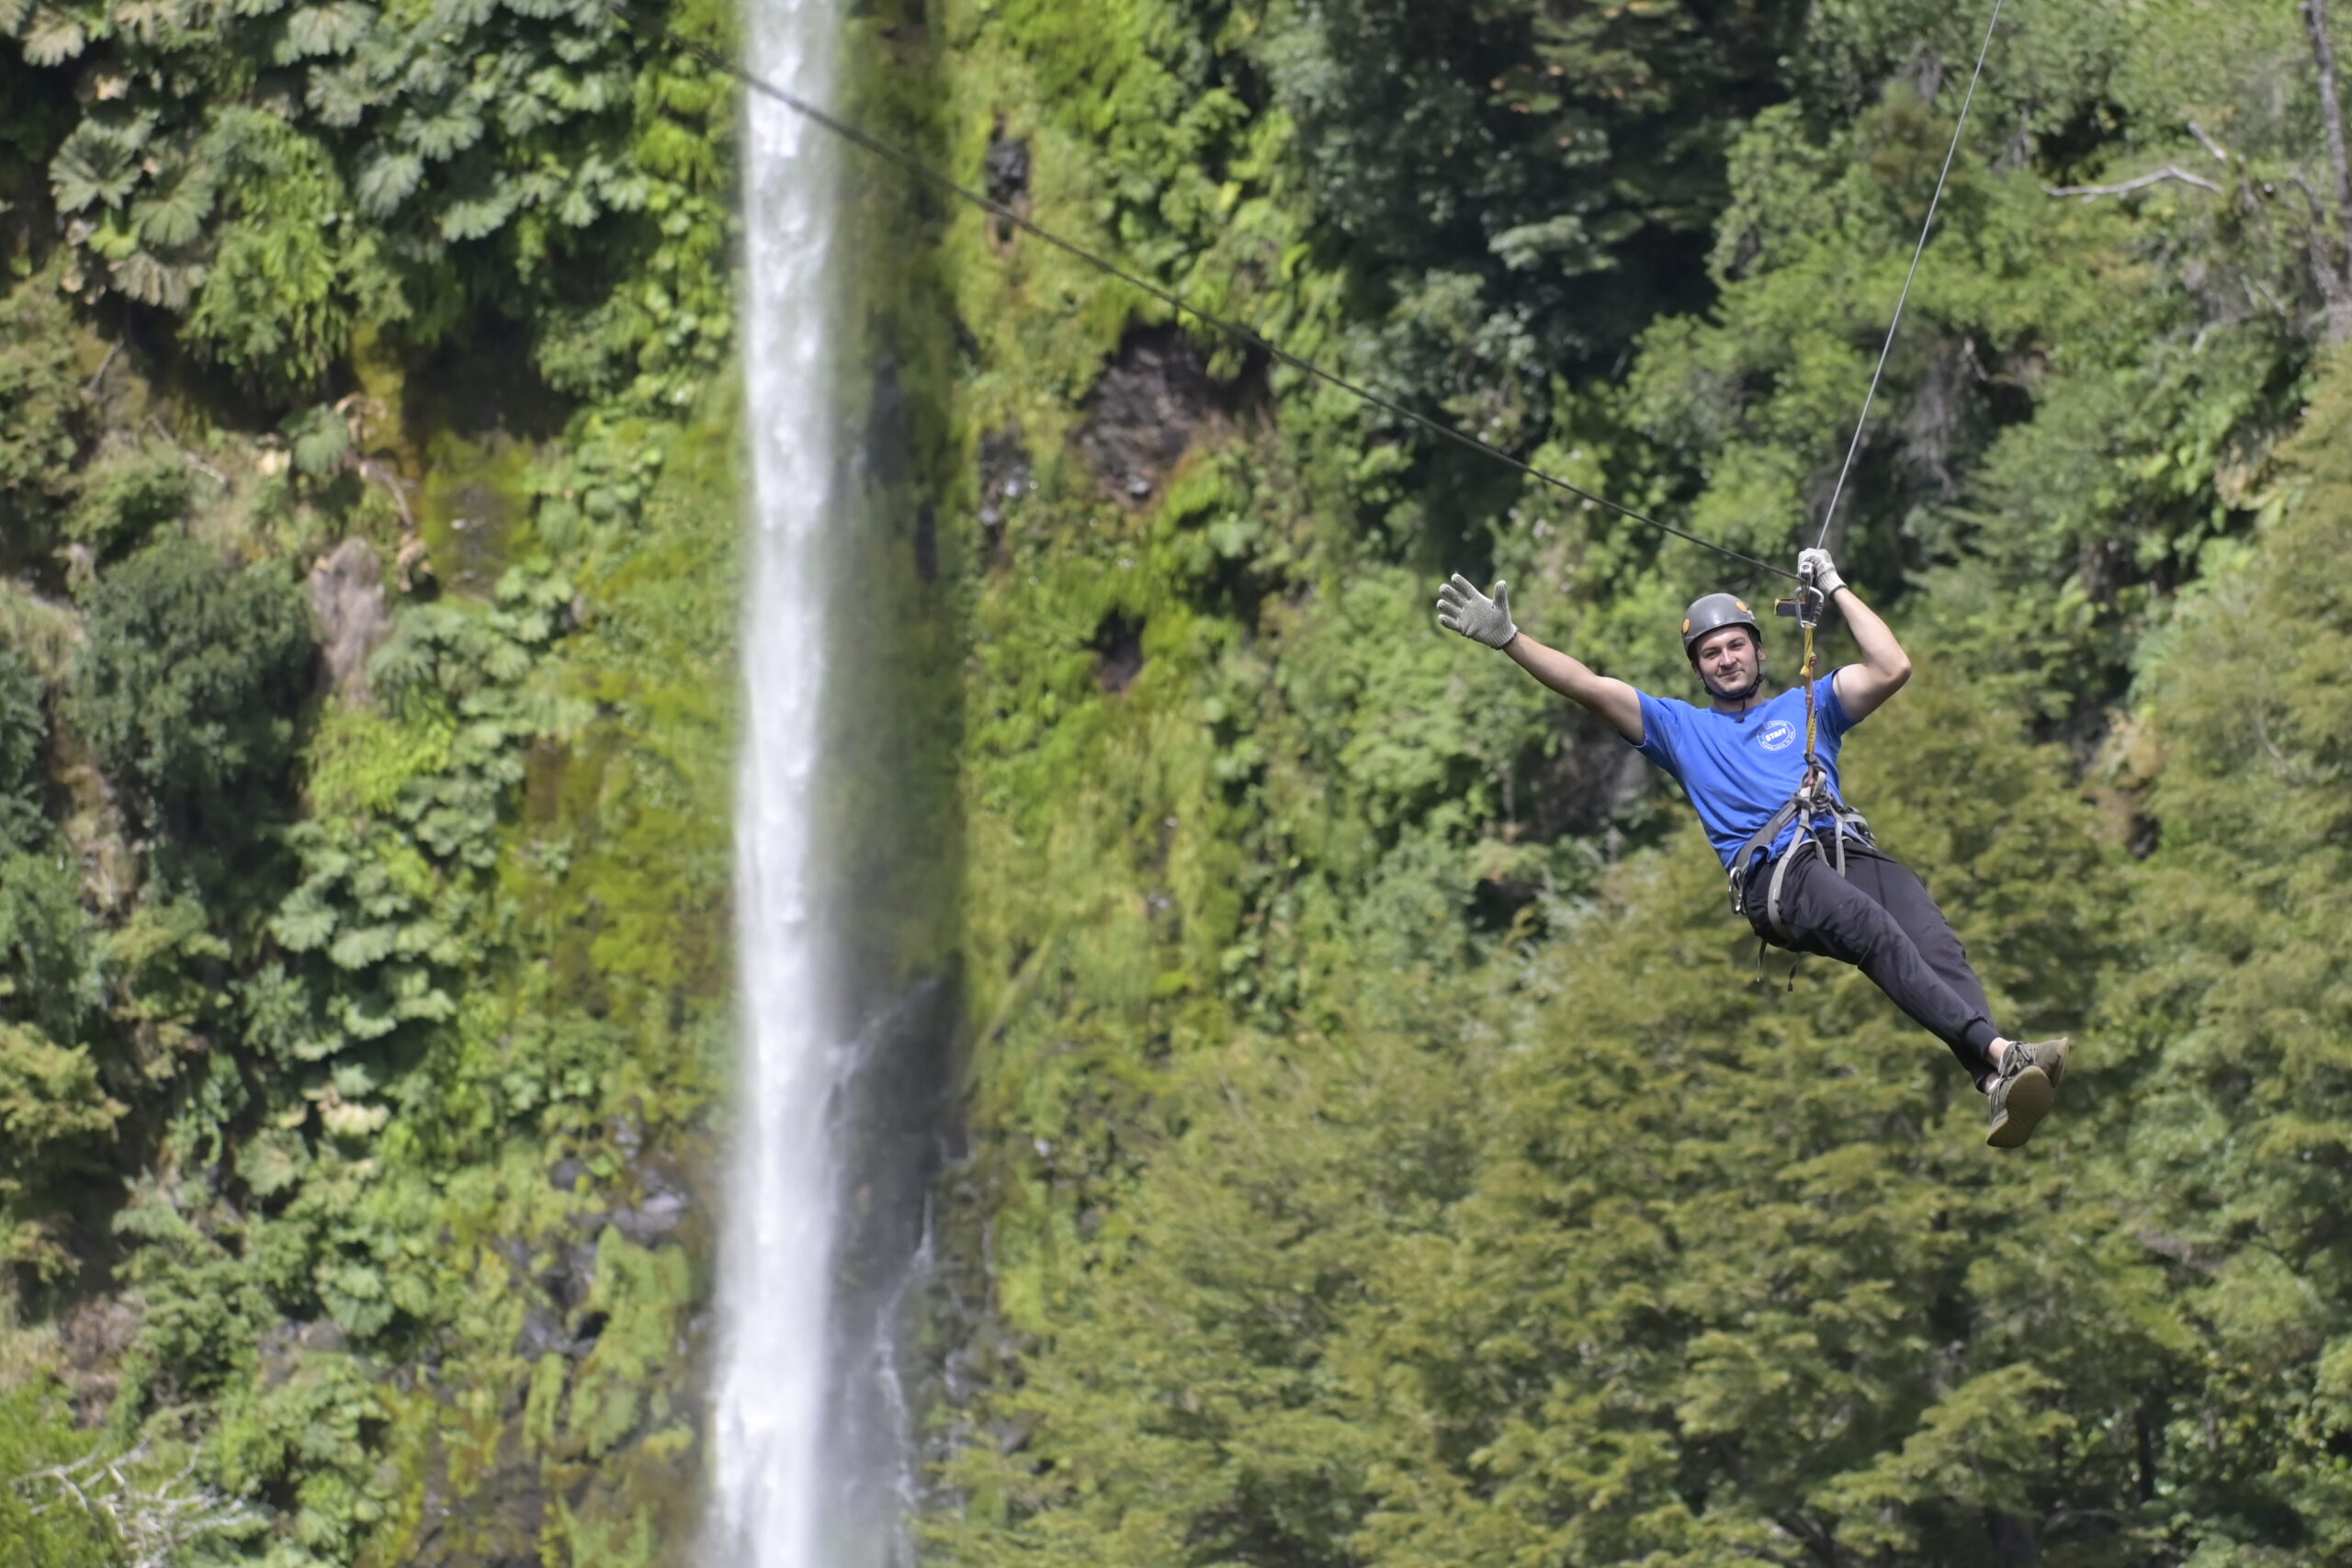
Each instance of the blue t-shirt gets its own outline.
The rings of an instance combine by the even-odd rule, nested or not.
[[[1682,784],[1725,866],[1799,787],[1804,775],[1804,695],[1797,687],[1742,713],[1729,714],[1672,699],[1639,694],[1645,736],[1636,749]],[[1831,792],[1842,801],[1838,759],[1841,738],[1853,725],[1837,694],[1832,671],[1815,681],[1818,724],[1817,750]],[[1797,826],[1793,823],[1770,846],[1775,855],[1796,836]]]

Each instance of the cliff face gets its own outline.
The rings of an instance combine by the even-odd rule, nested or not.
[[[2341,213],[2279,193],[2328,183],[2321,59],[2292,8],[2054,5],[2005,21],[1832,541],[1852,581],[1894,615],[1921,673],[1846,750],[1852,797],[1945,901],[2013,1030],[2082,1042],[2061,1115],[2019,1159],[1983,1151],[1983,1107],[1932,1043],[1849,972],[1755,956],[1682,807],[1607,736],[1430,616],[1442,573],[1510,578],[1521,626],[1654,692],[1688,693],[1671,625],[1697,592],[1775,585],[1438,444],[973,216],[950,231],[966,514],[978,519],[964,757],[973,1155],[956,1189],[969,1245],[931,1550],[956,1562],[1956,1562],[2316,1561],[2344,1529],[2332,1461],[2335,1096],[2320,1085],[2345,1021],[2332,981],[2325,705],[2343,601],[2314,569],[2335,531],[2329,305],[2342,291]],[[944,23],[957,162],[1026,211],[1373,388],[1722,543],[1784,563],[1820,523],[1986,19],[1931,6],[1179,6],[950,7]]]
[[[2046,1],[2004,24],[1834,540],[1849,578],[1894,617],[1922,672],[1848,748],[1851,794],[1946,903],[2016,1031],[2081,1038],[2061,1118],[2007,1162],[1979,1149],[1979,1102],[1862,981],[1824,964],[1758,988],[1698,835],[1618,741],[1430,620],[1442,575],[1509,576],[1522,626],[1653,691],[1684,691],[1672,617],[1699,591],[1772,585],[1418,434],[876,164],[851,164],[855,541],[840,584],[834,843],[860,998],[905,1028],[904,1070],[861,1100],[867,1258],[899,1256],[935,1182],[931,1554],[941,1562],[1987,1561],[2322,1562],[2342,1535],[2341,784],[2345,387],[2328,344],[2351,292],[2314,40],[2296,9]],[[728,823],[739,583],[727,84],[582,6],[0,5],[0,1562],[105,1562],[141,1529],[178,1531],[184,1562],[650,1564],[692,1555],[729,977]],[[1020,210],[1302,354],[1587,486],[1775,561],[1820,517],[1941,156],[1983,19],[1899,0],[1731,6],[961,1],[870,6],[848,22],[850,110]],[[725,49],[727,17],[689,4],[667,24]]]
[[[37,1539],[91,1527],[59,1480],[17,1479],[57,1461],[134,1457],[78,1479],[121,1551],[288,1562],[651,1562],[696,1524],[699,1345],[712,1206],[705,1149],[729,1032],[728,833],[737,533],[728,255],[729,96],[710,73],[619,33],[601,8],[201,8],[5,9],[8,281],[0,352],[8,460],[0,479],[8,774],[4,1001],[11,1442],[4,1556],[105,1562],[107,1544]],[[685,12],[675,25],[723,42],[722,16]]]

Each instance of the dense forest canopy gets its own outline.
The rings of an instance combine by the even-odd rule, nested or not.
[[[2080,1042],[2059,1115],[2020,1156],[1995,1158],[1942,1053],[1846,971],[1755,959],[1688,813],[1612,737],[1429,619],[1441,575],[1509,576],[1524,626],[1657,692],[1687,692],[1673,618],[1702,589],[1770,587],[1265,362],[1008,228],[851,164],[853,416],[893,562],[859,626],[922,714],[957,822],[925,838],[959,876],[967,1157],[943,1188],[924,1551],[942,1564],[2329,1563],[2352,1549],[2352,1037],[2345,786],[2352,489],[2352,180],[2326,0],[2009,0],[1832,543],[1921,671],[1849,743],[1852,795],[1951,910],[2007,1019]],[[0,1563],[658,1563],[692,1555],[729,1002],[727,816],[737,578],[733,87],[594,0],[0,0]],[[843,16],[843,110],[1215,311],[1590,489],[1776,561],[1820,524],[1987,17],[1928,0],[876,0]],[[648,13],[723,51],[736,19],[691,0]]]

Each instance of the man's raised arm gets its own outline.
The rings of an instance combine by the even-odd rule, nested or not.
[[[1575,658],[1549,648],[1521,633],[1510,619],[1507,582],[1498,581],[1491,599],[1458,573],[1439,590],[1438,620],[1445,628],[1504,651],[1540,682],[1593,712],[1633,744],[1641,744],[1645,732],[1638,691],[1623,681],[1599,675]]]
[[[1857,723],[1874,711],[1907,682],[1912,672],[1911,660],[1885,622],[1846,584],[1825,550],[1812,549],[1800,554],[1800,571],[1812,570],[1814,581],[1839,609],[1862,655],[1863,663],[1842,666],[1835,674],[1835,690],[1850,720]]]

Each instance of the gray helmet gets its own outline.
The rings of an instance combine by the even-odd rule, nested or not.
[[[1682,635],[1687,655],[1695,656],[1694,649],[1699,641],[1714,631],[1732,626],[1747,626],[1760,649],[1763,640],[1760,626],[1749,607],[1744,601],[1728,592],[1713,592],[1698,599],[1688,607],[1682,624]]]

